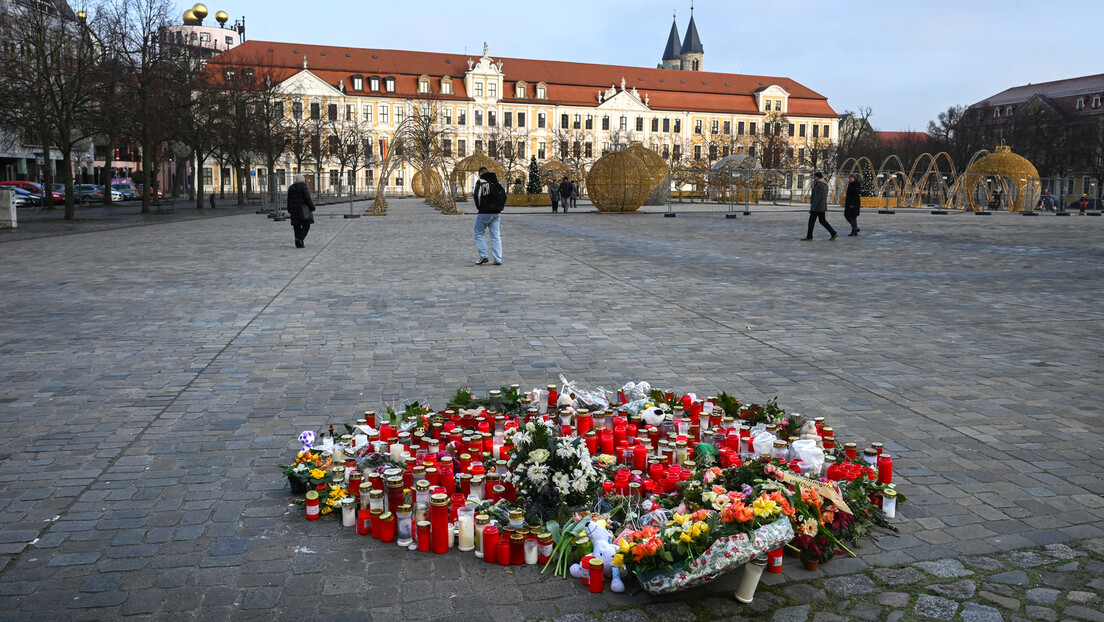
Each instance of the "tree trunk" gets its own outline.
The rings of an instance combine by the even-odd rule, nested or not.
[[[142,142],[142,204],[141,213],[146,214],[151,213],[152,165],[152,154],[154,147],[151,140],[145,138]]]
[[[202,183],[202,162],[197,153],[196,160],[197,164],[194,171],[195,179],[194,183],[195,191],[195,199],[196,209],[203,209],[204,205],[204,191]]]
[[[64,219],[71,221],[75,219],[75,199],[73,187],[72,162],[71,150],[62,150],[62,174],[66,189],[65,210]]]

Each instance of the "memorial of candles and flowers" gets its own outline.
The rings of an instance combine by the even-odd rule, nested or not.
[[[524,392],[517,384],[478,397],[461,388],[440,411],[416,402],[381,412],[368,411],[349,422],[299,435],[300,450],[290,464],[282,465],[307,521],[335,516],[339,525],[374,542],[369,546],[402,546],[417,554],[469,554],[495,565],[537,565],[535,571],[579,579],[593,592],[625,590],[633,581],[652,594],[669,593],[705,583],[730,570],[744,566],[735,598],[750,603],[762,572],[780,572],[786,552],[811,570],[838,554],[850,555],[874,526],[890,530],[901,495],[894,489],[892,459],[879,443],[840,442],[829,421],[784,412],[774,399],[764,404],[745,403],[723,392],[713,397],[653,388],[646,382],[625,384],[618,392],[583,387],[561,377],[561,384]]]

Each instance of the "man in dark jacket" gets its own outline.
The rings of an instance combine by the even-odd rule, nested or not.
[[[848,236],[857,236],[860,230],[857,224],[857,218],[860,212],[861,207],[860,188],[860,181],[857,175],[851,173],[846,190],[844,205],[844,217],[851,226],[851,231]]]
[[[813,241],[813,230],[817,220],[827,229],[831,236],[829,240],[834,240],[838,237],[837,233],[826,220],[827,203],[828,193],[829,192],[827,183],[823,178],[823,173],[817,171],[814,175],[814,181],[810,201],[810,214],[808,222],[807,236],[802,241]]]
[[[315,207],[309,193],[309,189],[306,184],[304,174],[297,174],[294,182],[287,190],[287,208],[293,228],[296,248],[305,248],[305,238],[309,232],[310,226],[314,221],[313,214]]]
[[[473,189],[473,199],[478,212],[474,228],[474,238],[479,256],[476,265],[484,265],[488,263],[488,248],[485,236],[485,229],[490,235],[490,251],[494,265],[502,265],[502,246],[499,227],[501,209],[489,204],[489,198],[492,182],[497,182],[497,175],[493,172],[488,171],[484,166],[478,170],[479,176]]]
[[[563,210],[566,214],[571,203],[570,198],[574,189],[572,183],[567,176],[563,176],[559,189],[560,196],[563,203]]]

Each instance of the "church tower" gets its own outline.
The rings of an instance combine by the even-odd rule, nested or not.
[[[679,35],[677,27],[677,19],[674,17],[668,40],[662,56],[661,62],[657,67],[663,69],[674,69],[676,70],[681,68],[681,46],[679,42]]]
[[[703,62],[704,52],[696,27],[693,15],[693,7],[691,4],[691,17],[684,41],[681,46],[681,52],[679,56],[680,64],[680,69],[687,71],[703,71]],[[677,36],[677,32],[673,30],[671,32]]]

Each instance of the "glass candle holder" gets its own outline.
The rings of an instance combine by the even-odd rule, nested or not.
[[[431,547],[431,523],[425,519],[416,523],[417,543],[417,550],[424,552],[430,551]]]
[[[524,551],[524,559],[526,565],[535,565],[538,563],[539,555],[539,549],[538,537],[534,532],[529,532],[525,538],[523,547]]]
[[[475,543],[475,556],[480,558],[484,557],[483,534],[486,528],[490,523],[490,517],[485,514],[477,514],[475,517],[474,529]]]
[[[521,510],[511,510],[509,513],[509,524],[511,528],[516,530],[524,527],[524,512]]]
[[[893,489],[886,489],[883,493],[882,511],[887,519],[895,518],[897,501],[897,492]]]
[[[430,516],[431,528],[432,549],[435,554],[445,554],[448,550],[450,536],[447,532],[450,526],[448,522],[449,500],[447,495],[438,493],[431,496]]]
[[[404,547],[408,546],[413,543],[412,507],[408,504],[404,504],[399,506],[397,514],[397,545]]]
[[[457,515],[457,519],[459,530],[458,545],[458,549],[463,552],[467,552],[472,551],[475,547],[475,535],[474,531],[475,521],[475,515],[474,508],[466,506],[458,510]]]
[[[525,536],[523,534],[514,532],[510,537],[509,555],[510,561],[510,565],[524,565],[525,560],[524,547]]]
[[[395,515],[390,512],[385,512],[378,517],[381,524],[380,535],[381,542],[390,543],[395,540],[396,524]]]
[[[342,526],[346,528],[352,528],[356,526],[356,500],[352,497],[345,497],[341,499],[340,504],[342,512]]]
[[[374,539],[380,539],[382,534],[382,522],[379,518],[383,515],[383,510],[377,509],[370,509],[371,534]]]

